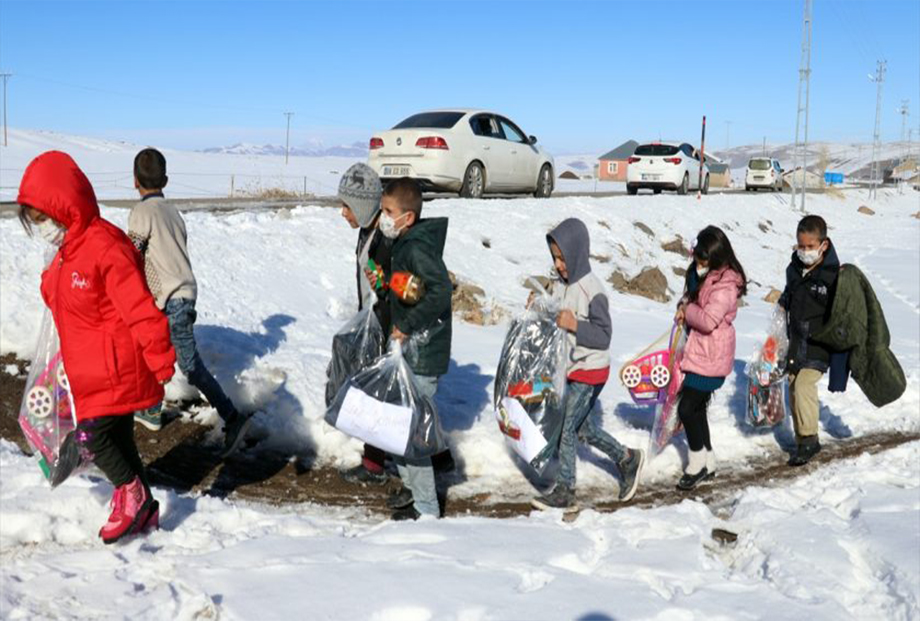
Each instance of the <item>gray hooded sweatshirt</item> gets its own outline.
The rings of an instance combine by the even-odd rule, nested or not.
[[[553,297],[560,301],[563,309],[572,310],[578,322],[577,332],[569,334],[569,358],[567,375],[570,380],[593,384],[605,383],[609,375],[610,360],[608,351],[612,335],[612,323],[609,311],[609,303],[601,281],[591,272],[589,235],[586,225],[578,218],[568,218],[560,224],[547,235],[547,243],[554,242],[559,247],[565,261],[568,274],[568,281],[561,280],[553,286]]]

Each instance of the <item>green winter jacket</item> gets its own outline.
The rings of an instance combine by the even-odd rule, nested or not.
[[[844,265],[840,269],[829,321],[810,338],[838,351],[849,351],[849,363],[853,378],[873,405],[881,407],[898,399],[906,389],[906,380],[903,370],[890,349],[890,335],[882,309],[870,284],[860,269],[852,265]]]
[[[410,367],[417,375],[438,376],[445,374],[449,368],[452,326],[452,285],[442,257],[445,245],[448,225],[447,218],[421,219],[396,241],[392,250],[392,272],[407,271],[420,278],[425,288],[424,296],[414,305],[405,304],[391,291],[389,295],[392,324],[405,334],[421,336],[421,339],[409,339],[418,347],[410,346],[406,351],[406,358]]]

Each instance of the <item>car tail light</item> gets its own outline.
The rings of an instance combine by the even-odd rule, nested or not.
[[[630,164],[632,164],[640,161],[642,159],[641,158],[633,156],[632,156],[628,158],[627,162]]]
[[[378,137],[374,137],[370,139],[369,148],[371,150],[379,149],[384,147],[384,143],[382,139]]]
[[[415,146],[419,148],[430,149],[436,149],[449,150],[448,146],[444,138],[440,137],[423,137],[418,139]]]
[[[682,159],[678,157],[674,157],[672,158],[664,158],[664,162],[670,163],[676,165],[680,164],[682,161]]]

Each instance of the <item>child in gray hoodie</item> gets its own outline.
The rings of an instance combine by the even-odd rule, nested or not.
[[[590,415],[610,373],[610,360],[608,352],[612,334],[612,327],[607,298],[600,280],[590,271],[590,242],[587,226],[578,219],[569,217],[547,235],[547,240],[559,278],[552,290],[553,297],[560,301],[562,309],[557,316],[557,325],[568,332],[567,385],[564,400],[564,420],[559,452],[560,465],[553,491],[532,500],[533,506],[540,509],[560,508],[575,511],[576,453],[578,437],[607,454],[618,466],[623,480],[619,495],[621,501],[628,501],[634,496],[644,458],[644,451],[624,447],[614,438],[600,428]]]

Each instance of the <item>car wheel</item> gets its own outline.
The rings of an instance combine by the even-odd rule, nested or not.
[[[634,186],[627,184],[627,194],[630,195],[636,195],[638,191],[638,188]]]
[[[484,193],[485,179],[483,167],[479,162],[472,162],[466,170],[460,192],[460,197],[477,199],[482,198]]]
[[[548,164],[544,164],[540,171],[537,182],[537,185],[533,195],[537,198],[549,198],[553,190],[553,174],[551,166]]]
[[[653,193],[657,195],[657,194],[661,194],[662,190],[659,188],[654,188],[653,191]]]
[[[744,189],[745,192],[750,192],[751,190],[750,186],[746,185]]]
[[[709,191],[710,183],[710,176],[706,175],[703,186],[702,191],[701,189],[702,194],[707,195]]]
[[[689,176],[686,172],[680,186],[678,187],[677,192],[680,195],[686,195],[688,190],[689,184]]]

